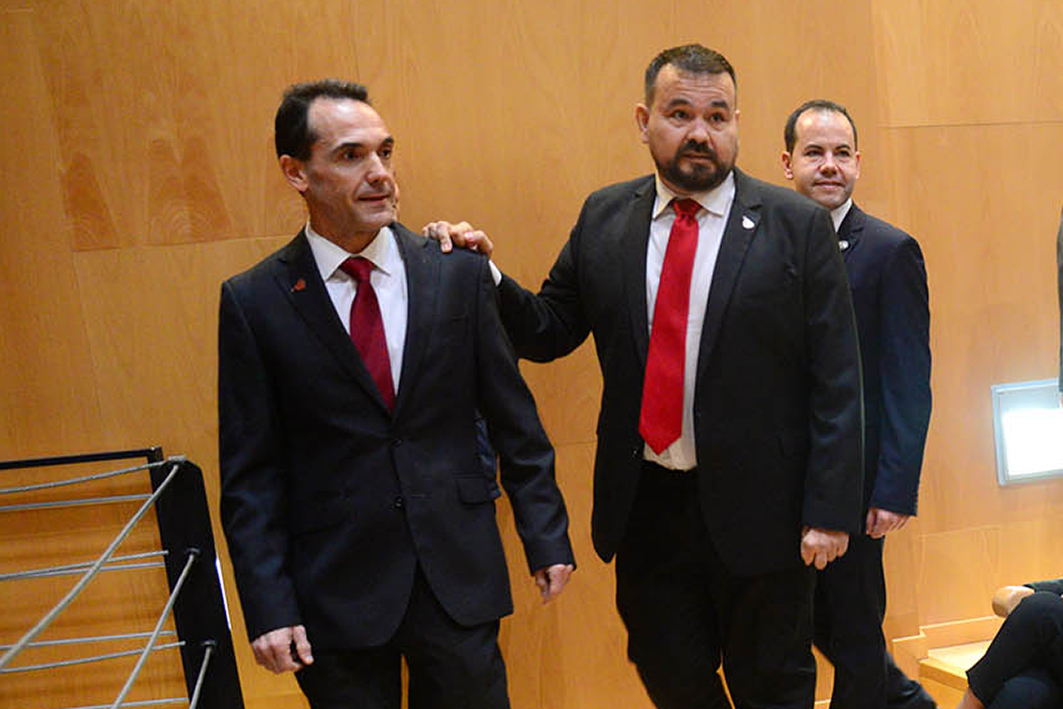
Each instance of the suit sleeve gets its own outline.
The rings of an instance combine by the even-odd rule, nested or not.
[[[530,571],[562,563],[575,563],[568,535],[568,520],[565,505],[554,476],[554,452],[539,419],[534,400],[521,375],[499,316],[497,291],[484,259],[479,273],[476,348],[478,380],[477,389],[478,407],[486,418],[491,441],[500,458],[501,481],[513,508],[516,527],[523,544]]]
[[[269,630],[301,624],[295,592],[287,567],[288,539],[284,462],[274,394],[252,329],[230,283],[222,285],[219,324],[219,425],[221,492],[221,518],[232,560],[249,638],[253,640]]]
[[[1059,229],[1057,236],[1057,267],[1058,271],[1057,278],[1058,299],[1060,312],[1060,364],[1059,387],[1061,392],[1063,392],[1063,214],[1061,214],[1061,219]]]
[[[539,293],[535,295],[504,274],[498,289],[502,322],[518,356],[537,362],[548,362],[571,353],[585,340],[591,329],[580,301],[577,254],[583,222],[583,215],[559,255]]]
[[[1063,595],[1063,578],[1060,579],[1048,580],[1033,582],[1025,584],[1028,587],[1038,592],[1049,592],[1058,595]]]
[[[875,486],[870,499],[871,506],[909,515],[916,514],[919,481],[931,411],[929,321],[929,307],[927,277],[922,253],[915,239],[906,238],[890,255],[883,269],[880,286],[879,323],[880,372],[882,392],[882,409],[879,456]]]
[[[858,339],[850,290],[829,215],[825,210],[816,209],[807,244],[804,280],[807,355],[810,380],[810,445],[806,475],[803,520],[807,526],[858,533],[862,531],[863,473],[863,408]]]

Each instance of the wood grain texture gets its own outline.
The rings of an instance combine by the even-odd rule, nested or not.
[[[1024,0],[1006,5],[988,2],[958,4],[940,0],[871,0],[879,83],[882,90],[883,118],[888,126],[957,126],[1008,123],[1057,122],[1063,119],[1063,6],[1053,0]]]
[[[990,384],[1054,376],[1057,351],[1052,247],[1063,190],[1063,8],[1054,0],[1019,0],[1018,5],[872,0],[744,3],[621,3],[440,0],[278,3],[233,1],[1,0],[0,5],[0,116],[8,136],[0,153],[12,170],[0,206],[0,458],[157,443],[202,465],[214,510],[218,496],[214,389],[218,284],[289,239],[305,219],[302,203],[279,175],[272,147],[272,117],[283,87],[295,81],[335,75],[364,81],[396,139],[402,221],[415,230],[430,219],[468,220],[493,235],[500,267],[530,287],[544,278],[590,190],[653,170],[632,120],[646,63],[664,47],[695,40],[724,51],[738,71],[743,170],[781,185],[782,124],[790,110],[808,98],[829,97],[848,105],[859,126],[864,170],[855,197],[866,210],[913,233],[924,247],[930,277],[935,401],[918,519],[887,542],[888,638],[913,633],[923,624],[980,615],[996,585],[1062,573],[1057,533],[1063,517],[1063,483],[1041,482],[1001,490],[995,482],[989,395]],[[507,507],[499,505],[518,607],[502,636],[515,706],[561,709],[650,706],[625,655],[625,637],[614,608],[612,569],[596,560],[589,542],[591,465],[601,384],[591,343],[554,365],[523,365],[549,434],[559,447],[558,476],[568,501],[580,567],[565,597],[542,609],[526,576]],[[254,667],[232,583],[227,582],[245,696],[253,709],[303,705],[294,682]],[[830,674],[822,673],[817,697],[825,698]],[[0,517],[0,535],[14,525]]]
[[[6,138],[0,145],[0,157],[7,166],[19,166],[20,180],[3,191],[0,202],[4,225],[0,235],[0,372],[0,458],[42,454],[59,449],[84,449],[92,443],[91,429],[99,424],[90,363],[84,356],[87,344],[78,286],[67,243],[68,224],[54,207],[61,202],[61,185],[54,169],[59,153],[52,139],[55,132],[33,28],[34,12],[0,13],[0,66],[4,67],[4,80],[0,82],[0,102]],[[51,421],[48,427],[40,425],[42,413]]]

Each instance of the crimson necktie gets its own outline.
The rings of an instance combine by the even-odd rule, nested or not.
[[[698,240],[698,225],[695,217],[700,205],[690,198],[672,202],[676,216],[672,226],[661,272],[655,305],[643,388],[639,427],[640,434],[653,451],[659,454],[680,437],[682,430],[684,371],[687,326],[692,268]]]
[[[370,274],[373,268],[373,263],[363,257],[351,257],[342,263],[340,268],[357,282],[357,290],[350,312],[350,337],[360,355],[363,362],[377,386],[389,411],[394,408],[394,389],[384,327],[376,294],[370,282]]]

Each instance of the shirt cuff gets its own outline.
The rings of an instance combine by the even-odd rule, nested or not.
[[[499,269],[493,262],[489,260],[489,267],[491,272],[492,278],[496,287],[500,286],[502,279],[502,275]]]

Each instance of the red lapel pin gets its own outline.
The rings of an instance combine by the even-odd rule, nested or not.
[[[305,290],[306,286],[306,282],[303,278],[299,278],[296,282],[291,288],[291,292],[297,292]]]

